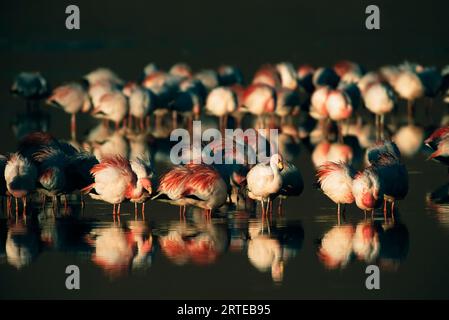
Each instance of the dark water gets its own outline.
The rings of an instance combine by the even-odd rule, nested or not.
[[[440,204],[426,202],[427,194],[448,183],[446,167],[427,161],[423,151],[405,159],[410,175],[410,190],[407,198],[400,203],[394,224],[384,225],[382,213],[378,211],[373,223],[378,249],[369,263],[351,253],[343,263],[330,270],[319,256],[320,241],[336,224],[335,206],[313,187],[314,173],[309,150],[300,144],[300,153],[293,161],[301,170],[306,186],[302,196],[286,200],[282,217],[274,213],[271,221],[262,221],[255,212],[225,208],[214,215],[211,224],[206,223],[200,212],[188,212],[186,224],[180,224],[177,208],[154,202],[148,203],[145,217],[135,217],[133,206],[124,206],[120,220],[113,222],[110,205],[89,201],[83,212],[77,198],[70,199],[68,212],[53,217],[50,208],[42,211],[37,203],[26,222],[6,219],[4,211],[0,216],[0,298],[7,298],[374,298],[449,298],[449,259],[446,245],[449,240],[449,209],[443,198]],[[343,58],[356,60],[370,68],[407,59],[427,65],[443,66],[449,57],[447,16],[448,4],[442,1],[420,3],[381,2],[382,31],[370,33],[364,29],[364,3],[347,5],[342,3],[279,1],[275,4],[229,1],[220,11],[209,1],[200,1],[194,6],[169,1],[155,6],[146,2],[108,2],[108,6],[80,2],[82,20],[80,32],[70,32],[64,29],[64,3],[14,1],[0,3],[0,104],[0,152],[5,153],[15,151],[18,129],[28,122],[23,101],[10,97],[7,91],[15,74],[22,70],[40,70],[54,85],[69,79],[76,79],[97,66],[110,66],[126,79],[136,78],[144,65],[153,60],[165,68],[177,61],[190,62],[193,68],[214,67],[222,63],[234,63],[241,67],[248,79],[259,65],[269,61],[290,60],[296,64],[307,62],[319,65],[329,65]],[[45,115],[40,121],[58,138],[69,139],[69,117],[61,111],[43,107]],[[381,289],[369,291],[365,287],[365,266],[376,263],[381,268]],[[81,290],[70,291],[65,288],[65,267],[73,263],[81,269]],[[365,220],[362,213],[352,205],[347,211],[345,224],[354,228]],[[434,124],[438,125],[448,106],[437,100],[433,109]],[[425,101],[418,101],[417,124],[427,130],[429,123],[424,114]],[[87,116],[80,116],[79,136],[97,123]],[[150,145],[150,152],[157,153],[157,149]],[[437,192],[447,196],[447,189]],[[184,241],[175,245],[176,238]]]

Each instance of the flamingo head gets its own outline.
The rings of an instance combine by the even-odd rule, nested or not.
[[[282,171],[284,167],[283,160],[282,156],[279,154],[275,154],[271,157],[270,162],[270,163],[272,167],[276,167],[280,170],[278,171]]]
[[[147,177],[145,178],[140,178],[139,180],[143,188],[148,191],[149,194],[152,194],[152,185],[151,180]]]

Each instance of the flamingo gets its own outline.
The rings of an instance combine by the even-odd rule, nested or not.
[[[282,89],[277,90],[276,94],[277,98],[277,102],[275,112],[279,116],[284,123],[285,117],[298,112],[301,104],[300,95],[298,91],[290,89],[284,88],[280,88]]]
[[[335,64],[333,68],[336,74],[340,77],[340,81],[344,83],[357,83],[362,77],[364,73],[363,69],[359,64],[349,61],[343,60],[345,61],[340,61]]]
[[[220,81],[218,73],[214,70],[212,70],[206,69],[199,72],[194,75],[194,79],[195,79],[199,80],[202,84],[209,92],[216,88],[220,85]]]
[[[341,162],[327,162],[317,168],[317,176],[320,187],[324,194],[330,198],[333,202],[337,203],[338,224],[340,224],[340,211],[341,204],[349,204],[354,202],[354,197],[352,192],[352,188],[354,173],[352,168],[347,163]]]
[[[126,159],[120,156],[110,156],[102,159],[100,163],[96,165],[90,170],[95,182],[81,190],[84,193],[88,193],[92,198],[104,201],[113,204],[113,215],[120,214],[120,204],[126,200],[136,200],[141,198],[145,190],[151,193],[151,184],[148,183],[147,178],[138,177],[133,171],[130,162]]]
[[[248,172],[247,177],[248,197],[254,200],[260,201],[263,214],[268,213],[270,202],[275,195],[278,194],[282,187],[282,177],[280,173],[283,170],[284,166],[282,155],[275,154],[270,157],[269,163],[260,163],[256,165]],[[265,201],[266,203],[266,209],[265,206]]]
[[[354,178],[352,187],[352,191],[357,207],[364,211],[366,219],[366,212],[369,211],[373,212],[374,209],[378,207],[382,203],[383,197],[382,183],[380,179],[379,175],[376,170],[373,166],[369,166],[362,171],[357,173]]]
[[[80,111],[84,113],[90,111],[91,107],[91,102],[88,94],[86,90],[80,84],[73,82],[55,88],[50,96],[47,100],[47,104],[55,105],[62,108],[65,112],[71,114],[71,135],[72,139],[76,140],[76,114]]]
[[[337,74],[333,69],[329,68],[319,68],[314,71],[312,81],[315,88],[318,88],[323,86],[327,86],[331,88],[336,88],[340,80],[339,76]]]
[[[368,85],[364,92],[363,97],[364,103],[367,109],[371,112],[375,114],[376,118],[376,130],[377,128],[376,135],[379,141],[382,137],[384,126],[384,120],[385,114],[390,113],[394,107],[395,103],[395,98],[393,90],[387,85],[379,82]]]
[[[231,86],[237,84],[243,84],[243,76],[241,72],[237,67],[228,65],[223,65],[218,68],[218,72],[220,85],[225,86]]]
[[[376,168],[382,182],[382,186],[384,198],[384,217],[386,221],[386,207],[387,201],[391,203],[391,215],[394,220],[394,207],[397,200],[400,200],[405,198],[408,192],[408,174],[407,169],[403,163],[401,162],[400,155],[397,151],[392,152],[386,151],[386,149],[385,144],[374,147],[375,148],[368,151],[368,159]],[[396,146],[392,142],[390,145]]]
[[[281,85],[281,79],[275,67],[271,65],[265,65],[261,67],[260,67],[255,74],[252,81],[252,85],[264,85],[268,86],[272,88],[279,88]]]
[[[18,198],[21,198],[23,203],[23,213],[25,216],[28,195],[35,191],[38,174],[36,167],[33,163],[19,153],[13,153],[8,158],[5,168],[4,175],[8,194],[15,198],[16,212],[16,216],[18,213]]]
[[[414,103],[417,99],[422,97],[424,95],[425,89],[423,84],[417,73],[412,70],[405,69],[400,71],[393,83],[393,87],[400,97],[407,101],[408,121],[410,124],[413,122],[414,112]]]
[[[331,90],[328,95],[325,103],[328,114],[330,119],[337,122],[338,126],[338,132],[339,142],[342,142],[343,136],[342,130],[342,126],[341,121],[348,119],[351,115],[353,111],[353,106],[351,101],[348,95],[342,90]]]
[[[264,115],[273,113],[275,111],[276,101],[276,94],[273,88],[265,84],[253,84],[247,88],[243,94],[242,99],[242,103],[243,107],[247,109],[251,113],[259,117]]]
[[[233,113],[237,109],[238,103],[236,94],[230,88],[224,87],[217,87],[211,91],[207,97],[205,108],[207,112],[215,116],[219,117],[220,121],[219,129],[223,131],[226,127],[228,114]]]
[[[104,82],[111,83],[109,84],[120,86],[124,84],[124,82],[115,72],[110,69],[106,68],[98,68],[94,70],[85,75],[83,78],[91,85]]]
[[[427,160],[433,159],[449,166],[449,127],[443,127],[434,131],[424,142],[428,148],[429,147],[432,151],[432,153]]]
[[[128,112],[128,103],[124,94],[118,91],[114,91],[105,94],[99,99],[99,104],[95,106],[92,112],[92,115],[97,118],[111,120],[115,123],[115,128],[118,129],[120,124],[124,119]]]
[[[287,89],[292,90],[296,90],[298,86],[297,75],[295,70],[292,64],[288,62],[283,62],[276,65],[276,69],[279,75],[281,82],[281,87]]]
[[[151,111],[154,107],[155,101],[155,96],[151,91],[140,86],[137,86],[130,90],[132,91],[129,94],[129,127],[132,128],[132,117],[139,121],[139,125],[140,131],[144,131],[145,124],[144,123],[144,119],[149,125],[149,119]]]
[[[183,166],[176,166],[163,175],[160,179],[159,186],[156,194],[152,199],[156,199],[176,205],[180,206],[180,215],[185,213],[185,207],[189,205],[197,206],[206,210],[209,217],[213,210],[220,207],[226,202],[227,194],[227,188],[226,184],[217,171],[211,167],[203,164],[195,164],[191,163]]]
[[[312,80],[315,70],[312,66],[305,64],[307,65],[300,65],[297,70],[297,74],[298,84],[305,89],[307,93],[311,94],[314,90],[315,88],[313,83]]]

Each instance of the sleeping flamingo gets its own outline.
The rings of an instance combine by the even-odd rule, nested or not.
[[[186,206],[191,205],[205,209],[209,217],[214,209],[221,207],[226,202],[227,194],[227,189],[226,184],[217,171],[211,167],[203,164],[195,164],[191,163],[183,166],[176,166],[163,175],[160,179],[159,186],[156,194],[151,200],[155,199],[180,206],[180,215],[185,214]]]
[[[120,124],[124,119],[128,112],[128,103],[126,98],[124,94],[119,91],[112,91],[101,96],[100,100],[98,105],[95,105],[92,114],[94,117],[113,121],[115,124],[115,128],[118,129]]]
[[[104,201],[113,204],[113,215],[120,214],[120,204],[126,200],[136,200],[141,198],[145,190],[151,193],[151,184],[146,177],[137,177],[136,173],[133,172],[130,162],[126,159],[120,156],[111,156],[102,159],[100,163],[96,165],[90,170],[94,178],[94,183],[93,183],[82,190],[84,193],[88,193],[92,198]]]
[[[282,187],[282,177],[280,172],[283,170],[284,166],[282,156],[278,154],[275,154],[270,157],[269,163],[260,163],[256,165],[248,172],[247,177],[248,197],[254,200],[260,201],[262,210],[262,214],[268,213],[270,203],[274,196],[278,194]]]
[[[4,176],[8,194],[15,198],[16,212],[16,216],[18,213],[18,198],[21,198],[23,203],[23,213],[25,216],[28,195],[35,191],[38,173],[36,167],[26,158],[19,153],[12,153],[9,157],[5,167]]]

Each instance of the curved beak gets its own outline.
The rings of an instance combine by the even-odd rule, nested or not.
[[[145,190],[147,190],[150,195],[152,194],[152,184],[150,179],[148,178],[141,178],[140,180],[142,185]]]

